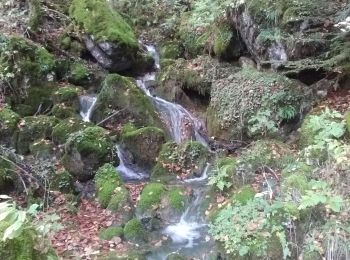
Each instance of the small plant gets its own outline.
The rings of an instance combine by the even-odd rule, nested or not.
[[[272,133],[277,133],[278,129],[275,122],[274,121],[270,119],[272,115],[272,111],[268,110],[260,111],[262,110],[258,111],[256,115],[251,117],[248,122],[249,126],[248,125],[249,130],[253,135],[260,134],[263,136],[265,136]]]
[[[232,176],[231,176],[234,171],[236,163],[237,162],[233,159],[223,159],[219,160],[216,166],[216,169],[214,169],[209,177],[209,180],[208,185],[213,185],[221,191],[223,191],[226,189],[230,188],[232,185],[231,180],[232,182]]]

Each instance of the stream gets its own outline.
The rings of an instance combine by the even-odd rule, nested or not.
[[[201,176],[197,178],[180,181],[176,185],[182,185],[184,188],[189,187],[193,192],[188,206],[179,220],[164,227],[159,234],[159,239],[165,236],[170,238],[159,247],[155,247],[147,256],[147,260],[166,260],[168,255],[172,253],[177,253],[195,259],[209,259],[210,250],[214,248],[214,243],[207,234],[207,226],[203,206],[203,201],[207,198],[209,191],[207,184],[208,171],[210,170],[210,164],[208,163]],[[185,108],[178,104],[170,102],[152,94],[152,90],[156,77],[156,71],[146,74],[136,79],[137,86],[149,97],[162,119],[166,123],[170,135],[175,142],[180,143],[186,140],[194,140],[199,142],[209,149],[207,138],[203,133],[205,128],[202,122],[193,116]],[[145,172],[136,165],[132,163],[129,154],[118,144],[116,148],[120,163],[117,168],[125,182],[137,182],[149,179],[149,174]],[[96,96],[88,95],[90,96],[81,96],[80,100],[81,106],[81,115],[84,121],[88,122],[94,109],[94,105],[97,99]],[[159,56],[154,46],[146,45],[147,50],[155,61],[156,69],[160,70]]]

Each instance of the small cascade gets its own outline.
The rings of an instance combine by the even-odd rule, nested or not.
[[[126,151],[123,150],[120,145],[117,145],[116,148],[118,157],[120,162],[117,168],[118,171],[125,182],[132,181],[137,181],[144,180],[148,178],[148,175],[143,172],[137,165],[131,163]]]
[[[208,144],[204,135],[202,134],[204,127],[201,121],[193,117],[185,108],[178,104],[172,103],[154,95],[151,92],[151,87],[154,83],[156,78],[156,72],[152,72],[146,74],[138,79],[136,83],[152,101],[158,111],[168,126],[171,135],[174,141],[178,143],[185,140],[189,139],[193,139],[200,142],[208,148]],[[158,70],[160,67],[159,61],[160,59],[158,54],[153,46],[145,46],[154,59]]]
[[[90,122],[91,116],[92,113],[97,100],[97,96],[83,95],[79,97],[80,107],[80,114],[84,122]]]

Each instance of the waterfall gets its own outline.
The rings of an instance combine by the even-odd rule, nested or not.
[[[97,100],[97,96],[83,95],[79,97],[80,107],[80,114],[84,122],[90,122],[91,116],[92,113]]]

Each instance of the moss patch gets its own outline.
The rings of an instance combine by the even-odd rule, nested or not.
[[[76,62],[76,63],[71,64],[70,69],[70,71],[68,77],[68,81],[76,85],[83,85],[87,83],[85,82],[88,82],[90,78],[90,72],[89,70],[84,64]]]
[[[137,47],[137,39],[132,29],[123,19],[118,12],[114,11],[105,1],[101,0],[73,0],[70,9],[70,16],[88,33],[94,36],[95,39],[99,41],[105,41],[105,40],[119,44],[125,45],[131,47]]]
[[[131,219],[131,220],[127,222],[124,228],[124,236],[126,240],[133,242],[142,242],[146,240],[146,233],[140,221],[136,219]]]
[[[231,199],[233,202],[237,202],[241,204],[242,205],[246,204],[248,201],[254,199],[255,193],[252,187],[247,185],[248,186],[244,186],[234,193],[234,194]]]
[[[11,146],[9,145],[15,146],[14,132],[15,132],[17,125],[18,121],[20,120],[20,116],[9,108],[10,107],[6,106],[0,108],[0,134],[1,138],[0,142],[6,145]]]
[[[64,193],[71,193],[74,191],[73,178],[68,171],[64,170],[62,170],[55,172],[56,173],[52,176],[51,185],[51,189],[60,191]]]
[[[146,185],[142,191],[139,202],[138,203],[138,208],[142,210],[142,211],[156,207],[160,204],[162,196],[165,191],[165,187],[163,184],[157,183],[152,183],[147,185]]]
[[[110,240],[114,238],[115,237],[120,237],[120,239],[123,235],[124,231],[122,227],[108,227],[110,228],[105,228],[100,230],[99,235],[100,239],[106,240]]]
[[[63,103],[68,106],[70,106],[77,110],[78,112],[79,108],[79,95],[81,94],[82,90],[80,87],[70,86],[59,87],[53,94],[53,97],[54,103],[58,104],[59,103]]]
[[[168,194],[169,202],[170,207],[171,207],[176,210],[181,211],[185,208],[185,206],[186,198],[184,194],[184,190],[180,188],[173,188],[175,189],[171,189]]]
[[[110,203],[112,198],[116,201],[112,201],[112,206],[118,207],[117,201],[117,197],[115,195],[121,196],[122,191],[125,195],[125,191],[121,187],[122,181],[116,169],[112,164],[106,164],[99,168],[95,176],[95,182],[97,194],[97,198],[101,205],[106,208]]]
[[[51,111],[52,115],[60,119],[64,119],[73,117],[78,114],[76,112],[76,109],[73,108],[65,105],[63,102],[62,104],[58,104],[54,105]]]
[[[81,130],[93,125],[90,123],[82,121],[78,118],[73,117],[63,120],[54,127],[52,133],[52,140],[57,144],[62,144],[66,142],[70,134],[71,134],[80,130]]]

